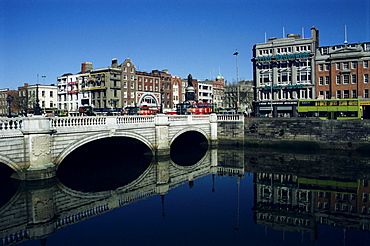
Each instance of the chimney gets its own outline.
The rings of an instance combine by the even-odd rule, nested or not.
[[[312,37],[315,41],[316,46],[315,48],[319,47],[319,30],[317,29],[313,26],[311,28],[311,35]]]
[[[92,63],[90,62],[83,62],[81,65],[81,73],[85,73],[91,70],[92,70]]]
[[[111,67],[113,68],[117,68],[118,66],[118,62],[117,58],[113,58],[115,59],[112,59],[112,63]]]

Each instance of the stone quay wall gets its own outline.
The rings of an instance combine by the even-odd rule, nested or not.
[[[355,150],[370,151],[370,120],[326,120],[306,118],[246,118],[243,120],[235,122],[218,122],[218,134],[219,144],[236,145],[243,145],[257,147],[276,147],[306,149],[326,149]]]

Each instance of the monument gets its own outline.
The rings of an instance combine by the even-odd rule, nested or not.
[[[192,80],[192,76],[190,73],[188,76],[188,84],[186,88],[185,98],[185,102],[192,103],[190,102],[195,102],[195,90],[192,83],[193,79]]]

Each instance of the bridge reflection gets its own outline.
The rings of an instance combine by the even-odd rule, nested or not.
[[[217,150],[206,151],[202,148],[196,149],[194,154],[199,157],[194,164],[194,155],[189,155],[190,159],[184,158],[184,163],[192,162],[192,166],[179,164],[170,159],[159,160],[150,155],[145,155],[145,151],[135,152],[124,142],[118,141],[114,147],[108,147],[116,154],[106,158],[102,158],[94,154],[94,145],[87,145],[71,154],[61,165],[56,178],[45,180],[29,182],[20,182],[10,179],[11,171],[5,172],[1,180],[0,231],[1,245],[10,245],[28,240],[44,239],[58,230],[67,226],[107,212],[154,195],[164,195],[172,189],[185,183],[192,182],[193,180],[211,173],[215,173],[216,160],[212,160],[216,155],[211,153]],[[94,143],[105,146],[104,140]],[[89,154],[81,156],[81,153]]]
[[[214,175],[244,178],[245,173],[253,173],[253,194],[237,194],[254,200],[253,207],[240,209],[252,209],[254,214],[253,223],[284,232],[295,231],[310,233],[312,242],[318,239],[319,225],[366,231],[370,232],[370,169],[370,160],[352,153],[325,152],[316,154],[302,153],[285,153],[274,151],[227,149],[207,150],[193,165],[186,165],[191,162],[184,161],[185,165],[180,165],[172,159],[161,160],[151,159],[142,164],[134,161],[132,163],[138,164],[138,170],[123,169],[118,171],[117,177],[122,179],[119,187],[112,189],[104,185],[92,188],[74,185],[72,181],[51,179],[47,182],[26,182],[5,184],[3,180],[4,187],[12,187],[13,192],[7,195],[7,199],[2,199],[0,210],[0,237],[4,246],[32,239],[43,239],[60,229],[157,194],[163,197],[172,189],[187,183],[191,186],[196,179],[210,174]],[[6,192],[4,188],[0,192]],[[165,210],[161,211],[165,215]]]

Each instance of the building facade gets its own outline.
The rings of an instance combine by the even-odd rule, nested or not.
[[[212,89],[213,89],[212,94],[212,103],[214,103],[215,107],[220,108],[218,107],[222,107],[222,99],[224,95],[225,87],[225,80],[223,76],[219,73],[214,82],[213,80],[213,84]]]
[[[57,108],[60,109],[64,109],[71,113],[78,113],[78,109],[81,104],[80,103],[81,100],[78,87],[79,75],[74,75],[70,73],[69,74],[65,74],[57,78],[58,96],[58,102]]]
[[[23,87],[18,87],[19,101],[19,114],[34,114],[34,109],[37,103],[38,103],[41,109],[44,114],[52,111],[57,109],[58,103],[58,88],[55,84],[48,85],[44,85],[38,84],[34,85],[30,85],[26,82]]]
[[[357,98],[361,99],[364,118],[370,118],[370,97],[369,93],[370,89],[369,79],[370,71],[369,62],[370,64],[370,42],[361,43],[347,44],[319,47],[316,52],[316,79],[317,83],[316,88],[316,94],[318,99],[336,99]]]
[[[254,108],[256,116],[267,117],[297,116],[297,107],[299,99],[311,99],[315,97],[315,51],[319,44],[319,32],[314,26],[311,29],[312,38],[303,38],[297,34],[289,34],[284,38],[279,39],[275,38],[271,38],[265,43],[253,45],[253,64],[255,93],[254,100]]]
[[[19,98],[18,91],[16,91],[8,89],[0,89],[0,117],[9,116],[14,116],[18,115],[19,109]]]
[[[133,63],[128,57],[123,63],[118,66],[121,70],[121,86],[122,104],[121,102],[122,107],[133,106],[137,105],[136,104],[136,93],[137,89],[136,72],[136,67]],[[112,63],[118,64],[114,58],[115,62]],[[112,65],[115,66],[117,65]]]

